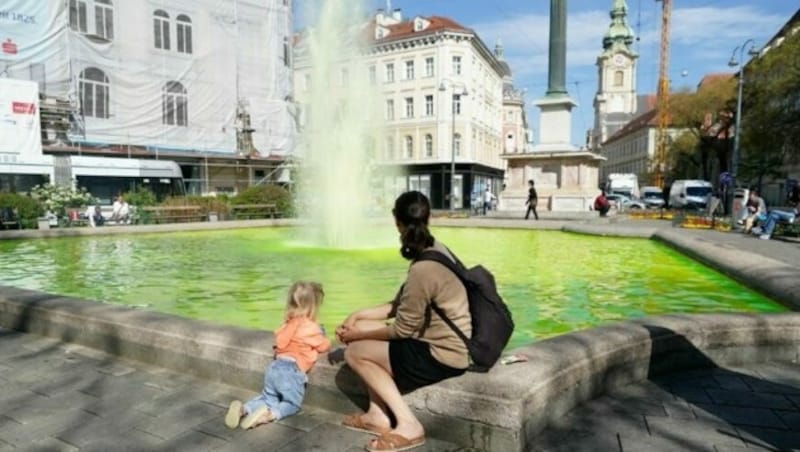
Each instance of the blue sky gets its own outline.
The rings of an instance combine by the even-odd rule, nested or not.
[[[765,44],[800,7],[800,0],[674,0],[670,72],[673,88],[695,87],[705,74],[732,70],[727,65],[734,48],[752,37],[759,46]],[[405,17],[437,15],[447,16],[476,31],[489,48],[493,48],[497,38],[503,39],[506,57],[514,73],[516,87],[526,89],[529,102],[545,95],[547,80],[547,53],[549,26],[549,0],[391,0],[392,8],[401,8]],[[580,104],[573,112],[573,144],[584,144],[586,130],[593,125],[593,98],[597,90],[597,69],[594,63],[602,48],[602,39],[610,22],[609,13],[613,0],[569,0],[568,30],[567,83],[570,94]],[[640,56],[638,66],[638,93],[655,93],[657,85],[661,3],[654,0],[627,0],[629,8],[628,22],[640,38],[636,46]],[[535,138],[538,142],[538,116],[536,107],[528,107]],[[386,0],[368,0],[373,10],[386,6]]]

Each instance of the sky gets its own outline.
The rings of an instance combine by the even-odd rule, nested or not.
[[[735,48],[751,38],[758,47],[766,44],[800,7],[800,0],[673,0],[670,70],[670,77],[673,89],[688,88],[693,90],[705,74],[735,71],[727,65]],[[506,59],[512,68],[516,88],[527,90],[528,111],[535,142],[538,142],[538,109],[529,103],[544,96],[547,86],[549,15],[549,0],[391,0],[391,8],[401,8],[405,17],[440,15],[449,17],[474,30],[489,48],[493,49],[498,37],[503,42]],[[592,127],[594,119],[593,101],[598,85],[596,59],[602,50],[602,39],[611,21],[609,13],[614,0],[568,0],[567,49],[567,90],[579,105],[572,112],[572,143],[579,146],[585,143],[585,132]],[[637,89],[639,94],[655,93],[658,79],[661,3],[654,0],[627,0],[629,11],[628,22],[640,40],[633,45],[639,56],[637,71]],[[373,11],[387,6],[387,0],[367,0]],[[297,21],[303,21],[301,12]],[[300,4],[311,0],[298,0]]]

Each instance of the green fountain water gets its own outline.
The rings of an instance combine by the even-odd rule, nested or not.
[[[302,232],[293,228],[271,228],[267,229],[59,239],[0,242],[0,284],[139,307],[199,319],[254,328],[273,329],[281,323],[287,287],[296,279],[311,279],[323,282],[327,295],[320,318],[330,332],[351,311],[391,299],[403,279],[408,264],[399,255],[396,243],[388,247],[362,250],[345,250],[295,245]],[[433,233],[453,249],[468,264],[482,263],[494,272],[502,295],[510,305],[517,324],[512,345],[629,318],[666,313],[737,312],[779,312],[787,309],[659,243],[647,240],[601,238],[546,231],[434,228]],[[389,227],[373,232],[396,241],[397,232]]]
[[[375,209],[377,188],[381,185],[383,174],[375,163],[376,139],[383,129],[376,86],[369,82],[367,66],[364,61],[367,31],[365,26],[363,2],[359,0],[316,0],[308,3],[306,13],[313,25],[303,35],[302,46],[310,63],[310,87],[303,100],[307,110],[308,124],[302,135],[304,144],[299,151],[303,162],[300,179],[298,200],[303,207],[303,215],[308,219],[305,240],[316,245],[339,248],[361,248],[387,244],[384,237],[370,235],[364,216]]]

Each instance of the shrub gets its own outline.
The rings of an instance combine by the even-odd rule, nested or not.
[[[15,209],[17,215],[23,227],[30,228],[36,228],[37,219],[44,214],[44,210],[37,200],[25,195],[14,193],[6,193],[0,192],[0,208],[9,207]]]
[[[157,204],[157,199],[154,193],[149,189],[145,187],[138,187],[131,191],[123,194],[123,197],[129,205],[138,207],[153,206]]]
[[[59,217],[65,217],[67,207],[84,207],[96,201],[86,189],[82,187],[76,190],[71,187],[49,184],[35,186],[32,191],[32,197],[38,201],[44,210],[52,212]]]
[[[279,212],[284,216],[293,216],[294,212],[293,200],[290,192],[281,186],[275,185],[260,185],[250,187],[240,193],[231,199],[231,203],[235,205],[248,204],[275,204]]]

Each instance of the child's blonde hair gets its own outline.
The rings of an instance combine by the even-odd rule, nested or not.
[[[287,299],[285,319],[290,319],[296,317],[306,317],[316,321],[317,314],[324,297],[324,293],[322,285],[316,282],[302,281],[298,281],[293,284],[289,290]]]

